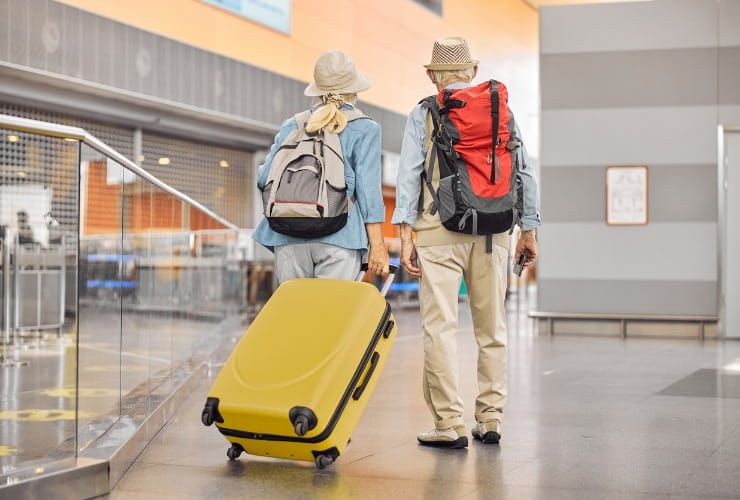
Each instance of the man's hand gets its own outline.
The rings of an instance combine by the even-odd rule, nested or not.
[[[523,252],[527,255],[524,264],[525,268],[533,265],[537,259],[538,251],[535,230],[530,230],[528,231],[522,231],[522,232],[516,246],[515,258],[515,262],[518,262]]]
[[[415,244],[412,238],[412,230],[410,226],[406,224],[401,224],[401,263],[406,272],[412,277],[421,278],[421,270],[418,264],[418,259]]]
[[[406,272],[411,276],[417,278],[421,277],[421,270],[418,266],[418,262],[416,248],[413,240],[408,240],[402,241],[401,258],[401,263]]]

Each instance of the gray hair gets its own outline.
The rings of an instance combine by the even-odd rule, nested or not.
[[[475,68],[473,67],[459,70],[431,70],[434,82],[443,85],[447,85],[458,81],[471,82],[475,74]]]

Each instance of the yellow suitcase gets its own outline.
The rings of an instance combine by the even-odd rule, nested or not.
[[[375,386],[380,372],[390,352],[397,331],[390,307],[384,297],[396,271],[394,267],[381,293],[370,283],[321,279],[301,279],[285,282],[267,302],[234,349],[211,388],[202,415],[202,422],[207,426],[214,424],[232,445],[227,454],[233,461],[243,452],[254,455],[311,461],[321,468],[333,463],[343,452]]]

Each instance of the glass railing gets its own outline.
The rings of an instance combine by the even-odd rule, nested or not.
[[[0,115],[0,386],[0,487],[66,466],[92,450],[97,457],[121,443],[163,403],[224,340],[241,333],[251,288],[245,285],[250,270],[237,228],[205,207],[159,181],[82,129]]]

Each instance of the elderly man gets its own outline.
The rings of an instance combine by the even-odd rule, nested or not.
[[[463,403],[459,395],[456,336],[458,323],[458,295],[462,278],[467,285],[478,351],[478,394],[475,407],[476,424],[472,436],[486,444],[496,444],[500,441],[502,416],[506,398],[506,318],[504,301],[507,283],[510,234],[516,224],[522,229],[514,258],[530,267],[537,257],[536,228],[540,225],[536,180],[508,103],[506,86],[493,80],[475,86],[471,84],[477,73],[477,61],[473,60],[465,39],[454,37],[438,40],[434,45],[431,64],[426,65],[428,77],[436,87],[438,94],[425,99],[410,112],[404,135],[397,184],[397,205],[392,222],[401,226],[402,264],[409,274],[420,278],[420,300],[425,355],[423,379],[424,396],[434,419],[434,429],[417,434],[421,445],[460,449],[468,445],[463,418]]]

